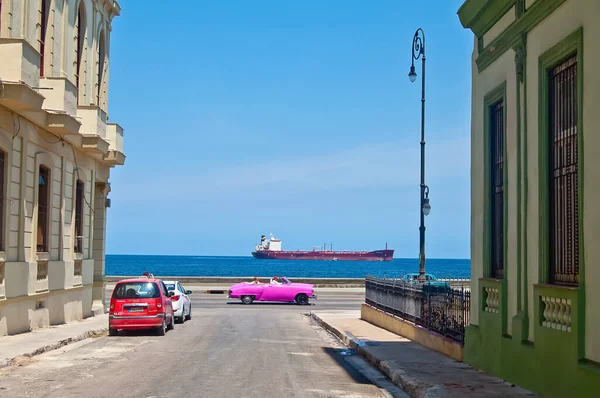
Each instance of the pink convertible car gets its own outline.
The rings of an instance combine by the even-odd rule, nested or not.
[[[309,304],[309,298],[316,298],[314,292],[314,288],[312,284],[296,283],[292,283],[285,277],[273,278],[270,283],[241,282],[230,287],[229,294],[229,298],[239,298],[245,304],[250,304],[254,301],[266,301],[289,302],[295,302],[300,305],[305,305]]]

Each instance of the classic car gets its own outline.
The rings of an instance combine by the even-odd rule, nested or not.
[[[436,277],[431,274],[427,273],[425,274],[426,280],[423,287],[428,288],[433,288],[437,290],[447,290],[451,288],[450,284],[445,281],[441,281]],[[403,282],[414,284],[419,284],[420,282],[418,279],[420,273],[408,273],[401,278]]]
[[[293,283],[285,277],[274,277],[269,283],[249,282],[241,282],[230,287],[228,293],[228,298],[239,298],[245,304],[250,304],[255,301],[295,302],[300,305],[308,305],[310,298],[316,298],[314,291],[314,286],[311,284],[297,283]]]

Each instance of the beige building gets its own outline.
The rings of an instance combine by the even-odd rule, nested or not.
[[[475,34],[472,64],[471,229],[472,289],[470,325],[466,332],[464,361],[548,397],[590,397],[600,395],[600,244],[600,212],[596,209],[600,195],[600,136],[597,131],[600,122],[600,61],[600,0],[466,0],[458,12],[461,23]]]
[[[107,195],[110,190],[109,179],[111,167],[124,164],[123,143],[123,129],[117,124],[107,122],[108,82],[110,67],[110,36],[112,19],[120,14],[120,6],[115,0],[0,0],[0,336],[81,319],[103,311],[106,208],[110,205]]]

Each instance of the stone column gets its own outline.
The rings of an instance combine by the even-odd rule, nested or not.
[[[95,316],[106,312],[104,303],[105,295],[105,248],[106,226],[106,198],[110,190],[110,184],[106,183],[98,182],[95,184],[94,199],[93,236],[93,253],[94,265],[92,301],[92,311]]]

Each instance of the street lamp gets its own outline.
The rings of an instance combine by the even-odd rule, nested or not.
[[[419,281],[425,282],[425,232],[424,217],[430,214],[431,208],[429,201],[429,187],[425,185],[425,92],[425,66],[426,62],[425,49],[425,38],[424,31],[419,27],[414,34],[412,45],[412,55],[410,71],[408,75],[411,82],[415,82],[417,77],[415,66],[415,60],[422,59],[422,77],[421,110],[421,165],[420,198],[420,228],[419,226],[420,238],[419,267]]]

